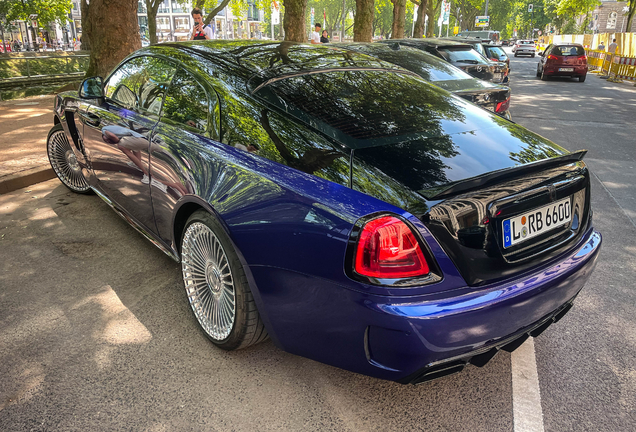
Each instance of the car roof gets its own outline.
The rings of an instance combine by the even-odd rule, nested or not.
[[[362,53],[351,52],[336,48],[326,44],[317,45],[285,41],[239,40],[204,40],[169,43],[162,43],[144,49],[151,52],[159,52],[172,49],[190,55],[195,54],[218,65],[223,65],[234,69],[234,74],[247,78],[258,76],[267,79],[291,73],[299,75],[307,72],[325,69],[346,67],[396,69],[410,74],[412,73],[396,65]]]

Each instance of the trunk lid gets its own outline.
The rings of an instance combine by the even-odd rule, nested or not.
[[[379,147],[354,150],[354,177],[357,170],[371,168],[387,177],[386,182],[396,181],[422,198],[418,203],[410,202],[402,206],[421,219],[451,259],[470,286],[479,286],[517,275],[562,253],[578,241],[588,228],[590,219],[589,200],[590,173],[582,160],[585,151],[570,154],[551,142],[515,124],[501,120],[502,127],[458,133],[446,136]],[[506,229],[518,217],[529,216],[523,223],[529,226],[530,217],[541,210],[542,230],[512,244],[505,243]],[[545,225],[545,210],[550,207],[550,218],[553,211],[564,212],[564,201],[568,201],[569,219],[547,229]],[[372,194],[383,182],[378,175],[366,192]],[[519,221],[515,231],[521,236]],[[354,187],[363,189],[365,185],[359,185],[354,183]]]

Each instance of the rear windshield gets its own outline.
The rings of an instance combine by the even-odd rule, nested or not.
[[[518,43],[522,45],[534,45],[534,42],[532,41],[519,41]]]
[[[474,78],[460,69],[444,61],[433,55],[414,48],[401,47],[399,50],[387,49],[383,46],[379,47],[375,47],[367,45],[346,47],[346,49],[351,49],[371,55],[388,62],[395,64],[413,72],[430,82],[473,79]]]
[[[464,102],[445,91],[431,85],[408,72],[361,69],[319,72],[315,73],[284,77],[270,81],[257,87],[253,94],[263,100],[275,105],[304,122],[322,130],[328,135],[351,147],[355,148],[381,144],[378,139],[408,135],[416,133],[431,137],[440,134],[451,122],[465,131]]]
[[[584,51],[583,47],[577,46],[556,46],[552,49],[551,53],[558,56],[580,56],[585,55],[585,51]]]
[[[475,64],[486,64],[485,60],[478,52],[473,49],[459,48],[444,47],[439,49],[440,54],[448,61],[455,63],[455,62],[459,62]]]
[[[500,47],[490,47],[486,48],[488,49],[490,56],[498,60],[500,59],[504,59],[508,58],[504,50]]]

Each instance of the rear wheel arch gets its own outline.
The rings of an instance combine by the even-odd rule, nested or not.
[[[210,211],[203,204],[195,201],[189,201],[183,203],[177,210],[173,219],[173,234],[174,244],[178,253],[181,254],[181,242],[184,230],[188,219],[193,213],[199,210],[203,210]]]

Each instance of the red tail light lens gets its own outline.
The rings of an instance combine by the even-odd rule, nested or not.
[[[501,113],[507,111],[509,107],[510,103],[510,97],[504,101],[498,103],[495,110],[496,113]]]
[[[415,236],[411,230],[404,222],[393,216],[383,216],[366,223],[361,232],[357,243],[354,268],[356,272],[361,275],[376,278],[395,279],[428,275],[429,267],[421,248]]]
[[[551,54],[547,56],[547,60],[557,60],[558,58],[557,56],[553,55],[552,56]]]
[[[582,55],[584,56],[580,56],[576,59],[581,63],[585,63],[587,62],[587,58],[586,55]]]

